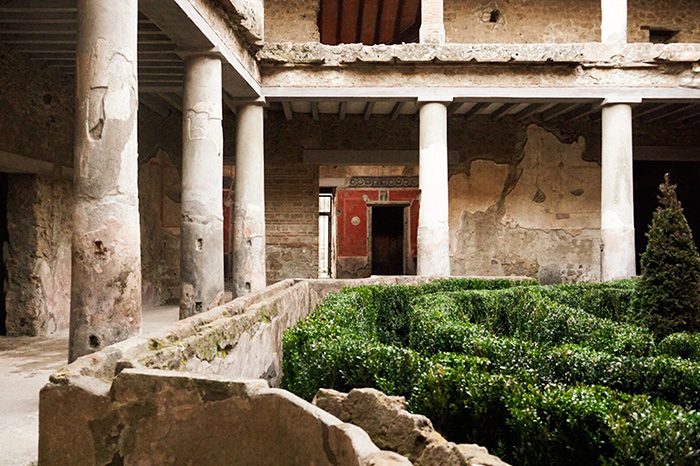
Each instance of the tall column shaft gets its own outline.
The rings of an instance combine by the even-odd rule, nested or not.
[[[138,19],[137,0],[78,0],[78,31],[77,42],[74,200],[71,302],[69,361],[139,333],[141,324],[141,282],[140,237],[137,177],[138,171],[137,126],[138,94],[137,65],[137,29]]]
[[[421,24],[419,33],[420,39],[420,43],[445,43],[444,10],[443,0],[421,0]]]
[[[443,103],[426,103],[420,109],[419,187],[421,192],[418,231],[417,272],[419,276],[450,276],[449,242],[448,175],[447,120],[447,106]]]
[[[183,102],[183,153],[180,258],[181,287],[180,317],[185,318],[212,308],[222,303],[224,295],[223,194],[222,180],[223,176],[222,83],[222,66],[219,57],[207,54],[186,56]]]
[[[633,175],[632,107],[627,104],[613,104],[602,107],[602,178],[601,211],[602,269],[602,280],[606,281],[633,276],[636,272],[635,257],[635,243]]]
[[[264,145],[263,108],[258,105],[244,105],[239,108],[237,119],[237,133],[233,225],[233,289],[235,297],[266,288],[266,260],[264,178]]]
[[[627,43],[627,0],[601,0],[601,11],[602,15],[601,30],[601,41],[604,43]]]

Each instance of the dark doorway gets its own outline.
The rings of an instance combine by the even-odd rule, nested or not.
[[[640,255],[645,251],[647,244],[646,234],[652,219],[653,213],[658,205],[658,187],[662,182],[665,173],[671,173],[671,182],[678,185],[677,191],[678,197],[683,206],[685,215],[692,231],[696,245],[699,245],[700,233],[700,192],[697,185],[700,175],[700,162],[646,161],[635,161],[634,166],[635,227],[635,237],[637,257],[637,273],[641,273],[639,261]]]
[[[7,216],[7,200],[8,176],[4,173],[0,173],[0,335],[6,335],[6,306],[5,297],[6,291],[5,286],[7,278],[4,253],[8,239]]]
[[[372,206],[371,216],[372,220],[372,275],[402,275],[404,271],[404,212],[405,206]]]

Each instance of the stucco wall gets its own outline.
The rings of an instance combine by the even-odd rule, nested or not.
[[[0,150],[65,165],[73,165],[73,132],[74,82],[55,70],[0,46],[0,61],[2,68],[0,75]]]
[[[533,43],[544,42],[555,43],[578,42],[595,42],[600,40],[600,25],[601,19],[600,0],[540,0],[518,1],[496,0],[444,0],[444,18],[447,42],[458,43]]]
[[[700,42],[700,8],[693,2],[686,0],[628,0],[628,42],[648,42],[648,31],[640,29],[644,26],[661,27],[680,31],[670,42],[679,43],[695,43]]]
[[[139,113],[139,211],[140,216],[143,302],[146,306],[178,303],[180,291],[179,268],[180,206],[182,153],[181,145],[182,119],[181,114],[173,110],[169,116],[162,117],[146,107],[140,106]]]
[[[7,206],[9,245],[6,261],[8,276],[6,299],[7,318],[6,322],[8,336],[41,336],[50,334],[67,328],[70,313],[71,248],[72,204],[72,184],[68,181],[57,178],[33,175],[8,175],[8,202]]]
[[[550,125],[546,130],[536,125],[522,125],[509,118],[497,122],[480,115],[469,122],[457,115],[450,119],[448,135],[449,149],[458,153],[458,162],[450,165],[450,229],[452,274],[457,275],[529,275],[550,282],[598,279],[600,273],[599,230],[600,191],[599,138],[592,126],[580,122],[570,130]],[[366,122],[361,116],[349,116],[342,122],[334,115],[324,115],[316,122],[303,115],[289,122],[277,122],[272,112],[267,121],[270,156],[288,157],[300,149],[417,150],[419,122],[409,116],[402,116],[393,121],[379,114]],[[323,177],[328,179],[351,175],[352,170],[323,168]],[[309,225],[317,222],[317,218],[309,218]]]
[[[264,31],[265,42],[319,42],[320,36],[317,21],[320,5],[320,0],[265,0],[264,5],[265,18]]]

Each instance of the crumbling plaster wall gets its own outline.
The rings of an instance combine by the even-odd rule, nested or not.
[[[0,45],[0,61],[2,68],[0,75],[0,118],[0,151],[26,156],[72,167],[73,157],[73,131],[74,83],[56,70],[31,60]]]
[[[34,175],[8,175],[8,202],[7,209],[9,237],[6,260],[8,275],[6,299],[7,317],[6,322],[8,336],[43,336],[68,328],[70,309],[72,194],[72,185],[69,181],[58,178]]]
[[[178,303],[180,290],[179,275],[180,208],[182,155],[181,140],[182,117],[180,113],[173,111],[170,116],[162,117],[142,105],[139,112],[139,203],[141,234],[142,276],[143,302],[146,306]]]
[[[600,190],[599,138],[594,125],[580,123],[572,128],[550,125],[545,129],[534,124],[522,125],[507,117],[497,123],[482,115],[470,121],[458,116],[450,119],[448,138],[450,150],[459,152],[459,163],[450,165],[450,213],[452,274],[457,275],[521,275],[536,276],[546,282],[597,280],[600,272],[599,231]],[[336,115],[321,115],[319,122],[299,115],[292,121],[270,122],[272,118],[284,118],[272,111],[266,125],[275,144],[268,144],[269,155],[283,156],[303,149],[416,150],[418,146],[418,122],[411,116],[400,116],[395,122],[380,114],[365,122],[361,116],[351,115],[341,122]],[[324,178],[334,178],[348,170],[323,170]],[[278,128],[283,128],[284,138],[280,138]],[[309,222],[317,222],[315,215]]]
[[[700,42],[700,9],[687,0],[628,0],[628,42],[649,42],[649,34],[647,30],[643,30],[642,27],[660,27],[680,31],[670,42],[677,43],[695,43]]]
[[[526,2],[503,0],[444,0],[444,18],[447,42],[458,43],[542,43],[595,42],[600,40],[600,25],[601,21],[600,0],[530,0]]]
[[[320,0],[264,0],[264,7],[265,16],[264,35],[266,42],[320,42],[320,35],[317,21],[320,8]]]

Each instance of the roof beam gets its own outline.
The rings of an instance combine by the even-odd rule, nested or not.
[[[600,112],[601,106],[602,105],[596,104],[592,105],[585,105],[579,110],[575,112],[569,116],[569,122],[576,121],[597,112]]]
[[[453,102],[448,105],[448,117],[453,115],[458,112],[464,107],[470,103],[468,102]]]
[[[376,104],[376,101],[368,101],[365,107],[364,114],[364,120],[369,120],[373,112],[374,108]]]
[[[579,104],[562,103],[550,109],[542,114],[542,120],[546,122],[558,117],[566,114],[571,112],[579,106]]]
[[[391,111],[390,115],[390,119],[392,120],[396,120],[405,106],[407,102],[405,101],[398,101],[394,106]]]
[[[163,101],[157,98],[151,94],[143,94],[139,96],[139,103],[147,107],[162,117],[166,117],[170,116],[170,106]]]
[[[655,114],[650,117],[643,119],[644,123],[650,123],[667,118],[668,117],[688,110],[695,106],[692,104],[689,104],[681,106],[675,108]]]
[[[313,120],[318,121],[319,119],[319,103],[315,101],[311,103],[311,112]]]
[[[667,121],[667,123],[678,123],[700,116],[700,106],[696,106],[695,110],[681,115],[679,115],[672,119]]]
[[[535,103],[517,113],[514,118],[518,121],[522,121],[541,111],[546,108],[550,107],[554,104],[540,103]]]
[[[491,118],[495,121],[496,121],[502,118],[509,111],[518,104],[514,103],[504,103],[504,104],[493,112],[491,114]]]
[[[643,109],[640,107],[635,108],[632,117],[636,119],[649,114],[654,113],[671,105],[670,103],[665,103],[663,104],[653,104],[648,106],[648,108]]]
[[[183,109],[182,104],[180,97],[174,94],[168,93],[158,93],[157,95],[166,102],[177,110],[182,113]]]
[[[287,121],[291,121],[293,118],[293,110],[290,102],[286,101],[282,101],[282,106],[285,117]]]
[[[477,102],[474,106],[465,113],[465,119],[470,120],[478,113],[490,105],[490,103],[486,102]]]
[[[347,112],[348,102],[344,101],[340,103],[339,110],[339,118],[340,120],[344,120],[346,116]]]

